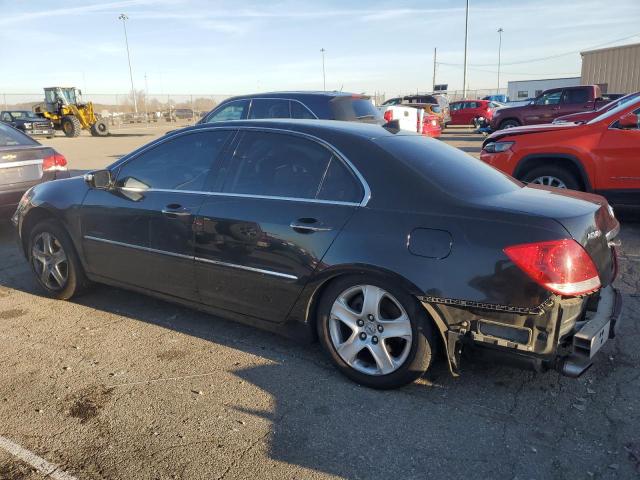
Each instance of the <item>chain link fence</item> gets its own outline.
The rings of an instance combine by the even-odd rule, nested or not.
[[[152,94],[139,91],[134,98],[133,94],[118,94],[84,93],[80,99],[80,103],[92,102],[96,114],[113,126],[119,126],[128,124],[189,121],[196,121],[225,99],[231,96],[227,94]],[[44,103],[44,93],[0,93],[0,109],[5,110],[33,110],[34,106]]]

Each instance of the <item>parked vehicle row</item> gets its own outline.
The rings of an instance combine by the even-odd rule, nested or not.
[[[517,127],[495,132],[484,141],[480,159],[522,181],[549,186],[599,193],[615,204],[630,205],[640,205],[640,96],[635,95],[627,101],[617,101],[618,105],[611,109],[603,108],[598,116],[584,123],[562,123]]]
[[[389,125],[393,122],[397,122],[398,128],[402,130],[417,133],[426,136],[436,138],[440,136],[442,131],[441,122],[441,118],[432,112],[434,107],[438,109],[438,105],[426,104],[405,104],[403,105],[390,105],[379,107],[385,121]]]

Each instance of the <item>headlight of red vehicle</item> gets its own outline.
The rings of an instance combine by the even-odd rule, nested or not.
[[[483,149],[486,153],[496,153],[503,152],[511,148],[511,146],[516,142],[488,142]]]

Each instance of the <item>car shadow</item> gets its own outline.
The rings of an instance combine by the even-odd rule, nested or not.
[[[429,374],[416,383],[395,391],[378,391],[362,387],[342,377],[333,367],[318,345],[301,344],[272,334],[138,294],[106,286],[97,286],[88,293],[73,300],[76,304],[185,334],[268,360],[231,372],[239,378],[254,385],[270,395],[273,407],[266,410],[232,406],[235,410],[271,421],[267,452],[272,460],[297,465],[318,472],[350,478],[441,478],[444,461],[449,478],[468,478],[470,468],[475,478],[505,476],[513,479],[512,462],[491,460],[506,442],[538,445],[538,450],[560,458],[570,458],[570,451],[554,453],[553,446],[544,445],[563,433],[566,425],[561,418],[565,411],[557,396],[564,390],[572,393],[571,382],[552,373],[544,375],[497,366],[486,362],[466,364],[464,375],[456,379],[450,376],[443,362],[439,362]],[[16,246],[14,232],[6,225],[0,225],[0,257],[12,273],[0,276],[1,287],[43,295]],[[537,471],[541,466],[539,459],[532,455],[518,460],[522,471]],[[238,467],[237,477],[251,478],[257,475],[250,462],[243,462]],[[472,455],[459,456],[461,441],[472,449]],[[540,426],[540,415],[558,419],[553,424]],[[547,392],[557,392],[552,398]]]

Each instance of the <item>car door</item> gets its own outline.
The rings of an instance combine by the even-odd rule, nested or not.
[[[336,236],[361,203],[366,189],[347,164],[332,150],[316,140],[301,135],[276,131],[249,130],[242,133],[223,167],[226,173],[225,181],[204,201],[197,216],[198,227],[195,236],[196,278],[202,302],[208,305],[273,322],[282,322]]]
[[[590,102],[588,89],[583,88],[568,88],[563,91],[559,111],[557,116],[566,115],[581,112],[593,110],[595,102],[591,101]]]
[[[559,116],[560,108],[560,102],[562,95],[562,90],[554,90],[537,97],[529,107],[524,109],[523,119],[525,125],[539,124],[546,123],[551,123],[553,119]]]
[[[103,278],[191,300],[197,300],[193,266],[193,219],[204,198],[203,190],[220,170],[214,163],[233,134],[232,130],[193,131],[171,136],[122,163],[113,173],[116,177],[115,184],[110,190],[90,190],[85,198],[81,212],[84,256],[89,271]]]
[[[455,125],[459,125],[461,124],[460,119],[460,110],[464,104],[462,103],[464,102],[455,102],[450,104],[449,109],[450,107],[450,115],[451,119],[450,124]]]
[[[593,151],[593,155],[597,160],[597,173],[595,189],[599,191],[607,191],[607,196],[615,203],[639,205],[640,201],[640,108],[632,112],[637,117],[636,128],[621,128],[618,120],[614,121],[603,134],[598,145]]]

